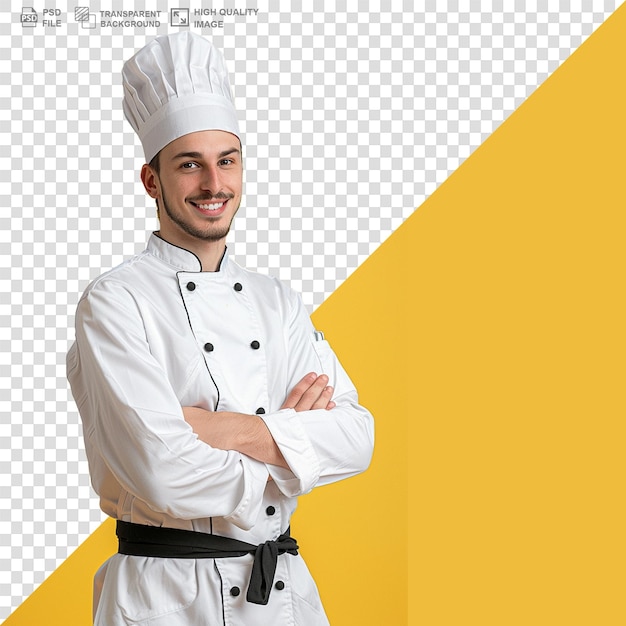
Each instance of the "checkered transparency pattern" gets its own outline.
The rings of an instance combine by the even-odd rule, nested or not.
[[[289,281],[311,309],[322,302],[616,8],[618,2],[590,1],[566,3],[510,3],[450,2],[394,3],[393,12],[372,1],[362,13],[329,3],[251,3],[258,15],[225,17],[222,30],[191,28],[208,36],[225,52],[244,134],[246,195],[229,244],[240,263]],[[74,5],[68,5],[59,28],[21,26],[22,1],[13,0],[0,13],[1,131],[0,158],[2,265],[1,335],[2,381],[0,400],[4,417],[0,426],[0,620],[6,617],[100,523],[102,516],[90,487],[78,416],[65,381],[65,354],[73,337],[73,313],[80,293],[92,278],[143,248],[149,231],[157,227],[154,210],[137,179],[143,152],[121,113],[120,69],[124,61],[153,36],[176,30],[168,24],[170,6],[159,0],[161,27],[85,28],[75,21]],[[128,3],[112,0],[103,9],[129,9]],[[153,10],[156,3],[136,1],[131,8]],[[99,20],[100,1],[88,5]],[[202,7],[200,0],[189,1],[191,12]]]

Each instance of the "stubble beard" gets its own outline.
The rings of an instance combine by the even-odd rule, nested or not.
[[[230,231],[233,219],[239,208],[237,206],[229,223],[223,226],[219,226],[208,224],[205,228],[197,227],[185,220],[183,216],[172,209],[167,201],[164,188],[162,190],[161,198],[162,200],[162,208],[173,223],[190,236],[204,241],[215,242],[224,239]],[[218,193],[212,198],[222,200],[232,200],[234,196],[230,196],[223,193]]]

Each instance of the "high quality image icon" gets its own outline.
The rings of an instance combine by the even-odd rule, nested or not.
[[[173,26],[189,26],[189,9],[185,8],[176,8],[170,10],[170,24]]]

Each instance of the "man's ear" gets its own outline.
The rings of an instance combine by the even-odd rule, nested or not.
[[[141,171],[141,179],[144,186],[149,196],[155,199],[159,196],[159,188],[157,182],[157,175],[153,169],[150,165],[144,164]]]

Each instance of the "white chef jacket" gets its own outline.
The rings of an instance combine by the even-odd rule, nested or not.
[[[82,295],[76,313],[76,339],[67,356],[68,378],[81,415],[92,483],[106,515],[129,522],[212,533],[256,544],[275,539],[288,528],[297,497],[318,486],[359,474],[369,465],[373,446],[373,419],[358,402],[356,390],[326,341],[316,341],[315,331],[299,297],[278,280],[243,269],[225,254],[218,272],[201,272],[200,260],[192,253],[152,235],[145,251],[95,280]],[[116,554],[97,572],[95,584],[96,625],[197,626],[218,624],[247,626],[320,625],[328,623],[316,587],[300,555],[279,555],[274,587],[266,606],[245,601],[253,556],[218,559],[170,559]],[[236,451],[218,450],[199,440],[182,416],[182,406],[257,414],[265,421],[290,469],[265,464]],[[298,412],[279,408],[295,385],[309,371],[327,374],[334,389],[335,409]]]

